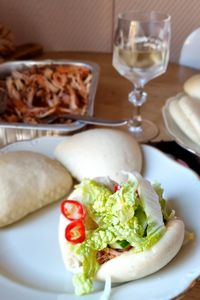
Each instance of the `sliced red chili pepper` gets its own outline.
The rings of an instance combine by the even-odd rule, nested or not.
[[[121,188],[122,187],[118,184],[117,183],[114,187],[114,191],[116,192],[120,190]]]
[[[83,220],[75,220],[68,224],[65,230],[65,236],[66,240],[70,242],[75,244],[80,243],[82,243],[85,239],[85,227],[82,221]]]
[[[67,219],[72,220],[81,220],[85,218],[85,214],[86,214],[85,210],[82,204],[79,202],[75,200],[64,200],[61,204],[61,211],[62,213]]]

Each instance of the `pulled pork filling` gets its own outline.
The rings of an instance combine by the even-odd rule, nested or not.
[[[128,247],[127,247],[123,249],[115,249],[108,247],[102,250],[97,252],[97,254],[96,258],[98,263],[101,264],[102,264],[120,255],[125,252],[130,250],[130,249],[134,247],[130,246]]]

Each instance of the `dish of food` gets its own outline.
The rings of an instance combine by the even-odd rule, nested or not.
[[[72,275],[66,271],[62,260],[58,242],[58,227],[60,212],[60,202],[46,207],[17,223],[0,230],[0,241],[1,245],[0,252],[1,257],[0,266],[1,273],[0,282],[0,287],[1,297],[5,300],[13,298],[20,300],[30,299],[47,300],[62,300],[66,299],[73,300],[78,299],[74,292],[72,282]],[[118,300],[123,298],[132,299],[133,295],[135,299],[150,300],[159,300],[170,299],[184,292],[189,286],[200,274],[200,220],[198,215],[199,207],[199,197],[200,191],[199,178],[195,173],[172,160],[159,151],[149,146],[143,145],[142,149],[144,156],[144,162],[142,175],[150,181],[159,181],[164,189],[164,194],[165,198],[175,210],[177,216],[181,218],[184,222],[186,229],[194,233],[195,239],[189,242],[181,248],[178,254],[172,261],[159,271],[146,277],[126,283],[113,285],[111,293],[111,299]],[[57,145],[66,138],[62,137],[45,137],[30,141],[26,141],[13,144],[6,147],[1,150],[2,152],[17,151],[33,151],[42,153],[50,157],[54,157],[54,151]],[[94,292],[85,296],[81,296],[80,299],[100,299],[105,284],[96,283]]]
[[[43,61],[29,61],[11,62],[5,63],[0,66],[0,89],[3,96],[6,91],[6,105],[5,109],[0,116],[0,127],[3,128],[32,129],[43,130],[72,131],[80,128],[84,125],[79,122],[64,121],[60,116],[70,114],[81,115],[92,115],[93,111],[94,99],[96,91],[99,71],[97,65],[90,62],[63,60],[45,60]],[[45,118],[51,116],[59,116],[56,120],[56,124],[45,124]],[[55,125],[60,123],[60,127]]]
[[[7,95],[7,105],[3,114],[1,114],[0,119],[2,121],[18,123],[18,122],[35,124],[36,123],[41,123],[42,120],[48,116],[53,116],[65,114],[72,114],[83,115],[86,113],[88,104],[88,99],[92,78],[91,72],[88,68],[81,66],[59,65],[53,64],[55,65],[35,66],[18,71],[16,70],[11,72],[10,76],[5,79],[0,81],[1,88]]]
[[[170,113],[169,108],[170,104],[175,101],[178,101],[184,95],[181,93],[175,96],[168,99],[165,104],[162,111],[165,124],[166,127],[169,133],[175,140],[178,144],[187,150],[199,156],[200,156],[200,148],[199,144],[195,143],[195,141],[189,138],[188,135],[186,135],[176,123]]]

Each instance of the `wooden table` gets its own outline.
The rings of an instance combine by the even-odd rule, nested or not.
[[[112,66],[112,54],[92,53],[58,52],[49,52],[37,57],[40,59],[61,59],[84,60],[92,61],[96,63],[100,66],[100,77],[95,102],[94,115],[98,117],[109,118],[125,118],[131,116],[132,107],[128,100],[128,94],[132,88],[131,84],[125,79],[118,74]],[[153,121],[160,127],[160,133],[156,140],[168,141],[173,139],[167,134],[164,125],[161,110],[166,100],[175,95],[183,90],[183,84],[187,78],[197,73],[196,70],[188,68],[175,64],[170,63],[168,67],[167,72],[163,75],[151,81],[146,85],[145,89],[149,95],[148,100],[142,110],[143,117]],[[200,300],[200,282],[197,282],[193,288],[194,282],[189,288],[179,299],[190,300]]]
[[[100,77],[95,102],[94,115],[98,117],[111,118],[126,118],[131,116],[133,110],[132,106],[128,101],[128,94],[131,90],[132,86],[130,82],[118,74],[116,70],[112,66],[112,55],[110,54],[95,53],[53,52],[45,53],[38,58],[45,59],[62,59],[83,60],[87,60],[95,62],[100,66]],[[151,120],[157,124],[160,129],[160,133],[156,140],[159,141],[161,140],[166,141],[173,139],[168,135],[164,126],[161,110],[166,100],[175,95],[183,90],[183,84],[185,80],[198,72],[193,69],[182,67],[176,64],[170,64],[166,73],[162,76],[158,77],[151,81],[146,85],[145,90],[148,94],[148,99],[142,108],[142,114],[144,118]]]

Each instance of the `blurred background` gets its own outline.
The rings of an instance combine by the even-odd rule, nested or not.
[[[180,1],[168,0],[72,0],[0,0],[0,22],[12,31],[17,46],[26,43],[40,43],[43,47],[44,51],[84,51],[107,52],[112,52],[113,31],[116,18],[119,12],[130,10],[141,10],[146,11],[155,10],[165,12],[172,16],[172,38],[170,60],[172,62],[178,62],[180,51],[184,41],[189,34],[191,32],[199,26],[200,7],[199,0],[182,0]]]

